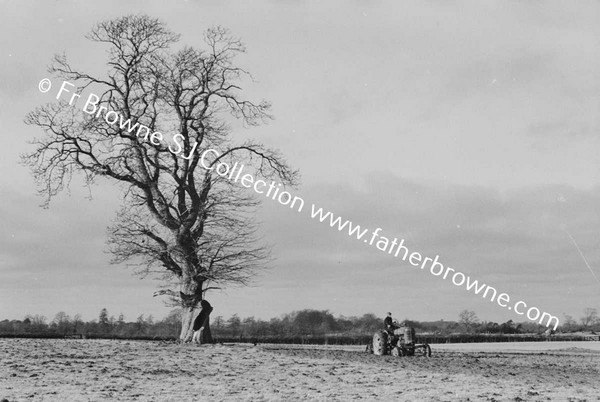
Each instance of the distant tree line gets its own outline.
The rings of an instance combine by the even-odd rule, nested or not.
[[[133,322],[126,322],[123,313],[116,318],[110,315],[105,307],[100,312],[97,320],[84,322],[79,314],[72,317],[64,312],[57,313],[52,321],[48,321],[46,317],[41,315],[28,315],[22,320],[6,320],[0,321],[0,335],[29,335],[40,334],[62,336],[72,336],[76,335],[85,336],[131,338],[149,338],[153,337],[168,338],[177,336],[181,328],[181,318],[179,310],[173,310],[163,320],[155,321],[152,315],[147,316],[141,315]]]
[[[238,339],[249,340],[290,339],[296,337],[344,336],[352,338],[366,337],[383,328],[383,318],[370,313],[357,317],[335,316],[327,310],[301,310],[268,320],[256,319],[252,317],[242,318],[235,314],[227,319],[221,316],[214,317],[211,321],[213,334],[217,340],[222,339],[233,340]],[[162,320],[156,320],[151,316],[140,315],[135,321],[126,321],[122,313],[116,317],[103,308],[100,312],[97,320],[84,322],[79,314],[72,317],[63,312],[57,313],[52,321],[41,315],[28,315],[22,320],[0,320],[0,335],[31,335],[36,334],[58,336],[76,336],[130,338],[176,338],[181,330],[181,311],[177,309],[173,310]],[[531,322],[516,323],[511,320],[501,323],[479,320],[473,311],[465,310],[460,313],[458,321],[440,321],[424,322],[406,319],[403,323],[416,329],[418,334],[429,334],[435,336],[449,336],[457,334],[542,334],[548,331],[547,327]],[[578,322],[570,316],[566,316],[557,331],[565,333],[583,331],[600,332],[600,320],[596,309],[587,308]]]

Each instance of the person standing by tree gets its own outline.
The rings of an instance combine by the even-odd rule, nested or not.
[[[200,304],[202,308],[200,312],[194,321],[193,325],[193,329],[194,333],[193,332],[192,342],[202,344],[202,337],[205,327],[206,323],[208,322],[209,316],[213,309],[209,302],[206,300],[201,300]]]

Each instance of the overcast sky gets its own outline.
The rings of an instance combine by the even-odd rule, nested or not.
[[[110,265],[105,245],[106,230],[120,202],[118,192],[109,182],[98,182],[91,202],[77,182],[44,210],[29,170],[18,163],[19,154],[33,149],[27,142],[43,132],[22,122],[27,112],[53,98],[37,90],[53,54],[65,52],[72,64],[96,73],[105,72],[105,49],[83,37],[99,21],[142,12],[160,19],[181,35],[181,44],[202,47],[202,32],[213,25],[224,25],[245,42],[248,52],[237,60],[257,81],[244,83],[247,97],[272,101],[275,121],[253,129],[234,128],[233,136],[251,137],[280,150],[303,177],[294,194],[370,229],[381,227],[387,236],[405,238],[408,246],[429,255],[439,254],[444,263],[562,319],[563,313],[579,317],[585,307],[600,307],[600,240],[600,2],[527,2],[359,1],[327,2],[281,1],[65,2],[0,1],[0,192],[0,318],[21,319],[27,314],[42,314],[51,319],[58,310],[95,319],[102,307],[133,320],[142,313],[160,318],[170,310],[152,296],[158,283],[137,278],[128,267]],[[327,309],[337,315],[393,312],[400,317],[419,320],[456,319],[462,309],[474,310],[482,320],[525,321],[523,317],[396,259],[266,198],[260,213],[265,240],[273,245],[274,261],[251,288],[232,288],[208,295],[217,315],[270,317],[305,308]]]

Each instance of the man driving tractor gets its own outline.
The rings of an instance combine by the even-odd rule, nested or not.
[[[388,312],[386,317],[384,320],[384,324],[385,328],[390,335],[394,335],[394,330],[400,327],[397,322],[394,321],[392,317],[392,313]]]

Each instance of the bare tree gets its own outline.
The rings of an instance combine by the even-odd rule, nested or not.
[[[479,320],[474,311],[464,310],[460,312],[459,317],[459,323],[463,325],[466,331],[467,332],[471,332],[472,328]]]
[[[56,327],[56,332],[65,335],[71,332],[72,326],[72,320],[65,312],[61,311],[56,314],[51,324]]]
[[[588,329],[587,328],[595,324],[599,321],[598,312],[596,308],[589,308],[589,307],[584,309],[584,313],[582,319],[581,317],[581,322],[584,328]]]
[[[107,334],[110,330],[110,326],[108,312],[106,308],[102,308],[102,309],[99,314],[98,323],[98,327],[101,333]]]
[[[77,333],[78,329],[83,326],[84,323],[80,314],[76,314],[73,318],[72,322],[73,324],[73,333]]]
[[[572,332],[575,328],[577,324],[578,323],[574,320],[572,316],[567,314],[562,314],[564,315],[564,319],[562,323],[562,327],[563,331],[568,332]]]
[[[235,143],[227,121],[237,117],[245,125],[259,125],[270,118],[268,102],[255,103],[241,98],[241,83],[248,73],[233,64],[234,55],[245,51],[243,44],[222,28],[210,28],[205,35],[206,50],[184,47],[176,51],[170,50],[179,38],[162,23],[147,16],[129,16],[96,24],[87,38],[108,47],[108,73],[103,78],[74,69],[65,56],[56,56],[48,71],[71,84],[63,92],[78,93],[93,91],[81,110],[74,107],[75,99],[71,93],[63,100],[37,108],[26,117],[26,123],[40,126],[47,135],[35,141],[37,148],[22,158],[32,169],[47,203],[68,185],[74,172],[82,173],[88,185],[100,176],[120,185],[123,191],[123,206],[109,230],[109,247],[114,256],[113,263],[134,263],[141,275],[160,275],[165,286],[155,294],[169,296],[171,301],[184,309],[180,339],[187,342],[191,337],[193,320],[207,291],[226,284],[247,284],[264,265],[269,253],[256,237],[256,225],[251,215],[259,201],[249,191],[216,173],[214,169],[225,164],[243,163],[254,176],[288,185],[295,185],[298,172],[290,168],[279,153],[252,141]],[[211,342],[209,327],[202,342]]]
[[[45,316],[36,314],[37,315],[27,315],[24,319],[29,321],[33,332],[42,332],[46,330],[47,330],[47,319]]]

